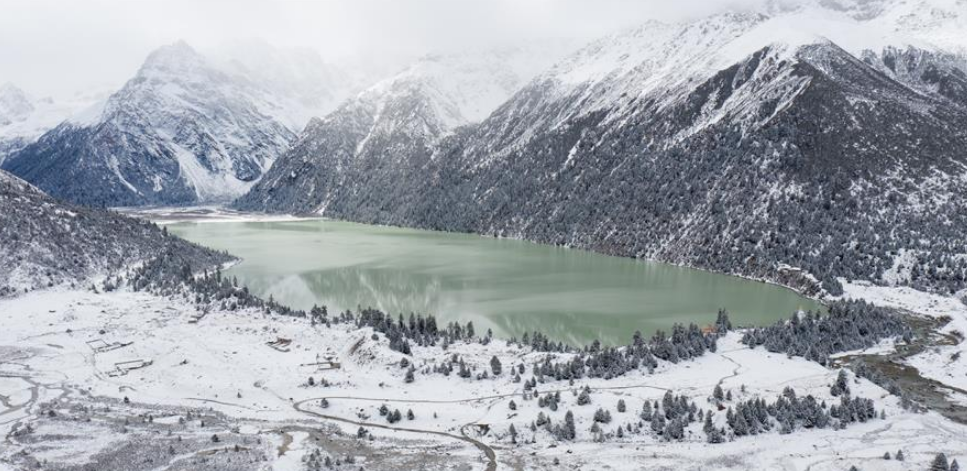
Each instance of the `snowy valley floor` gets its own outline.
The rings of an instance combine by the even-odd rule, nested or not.
[[[718,351],[675,365],[664,363],[652,374],[635,372],[612,380],[552,381],[536,386],[541,394],[561,390],[561,404],[557,411],[538,407],[538,400],[522,400],[522,383],[513,383],[508,370],[519,364],[530,365],[545,357],[496,340],[488,345],[456,343],[448,349],[414,347],[415,382],[405,383],[400,354],[389,349],[386,338],[342,324],[311,326],[307,320],[266,315],[259,312],[212,312],[200,318],[190,302],[125,291],[97,294],[89,291],[47,290],[0,302],[0,470],[40,469],[51,470],[302,470],[330,459],[333,469],[400,470],[566,469],[785,470],[904,470],[925,469],[938,451],[967,462],[967,428],[932,412],[920,414],[903,411],[897,399],[866,380],[851,379],[852,394],[873,399],[886,417],[852,425],[844,430],[799,430],[786,436],[774,431],[721,444],[706,444],[701,422],[690,425],[682,442],[664,442],[647,431],[595,443],[590,428],[597,408],[609,409],[614,421],[600,426],[605,433],[638,421],[644,402],[660,401],[667,390],[690,397],[702,410],[715,410],[710,398],[716,383],[732,393],[733,403],[758,396],[772,402],[787,386],[835,404],[829,390],[838,372],[801,359],[746,348],[733,331],[720,341]],[[901,307],[926,315],[950,315],[949,331],[967,329],[967,309],[954,301],[902,290],[847,285],[847,295]],[[962,344],[929,351],[910,360],[927,376],[960,388],[967,382],[967,360],[950,358],[966,346]],[[488,370],[490,357],[498,356],[506,371],[496,378],[472,379],[422,372],[424,366],[441,364],[456,352],[478,372]],[[542,412],[559,424],[568,409],[575,414],[577,440],[557,443],[546,431],[527,427]],[[384,404],[405,414],[402,420],[391,425],[377,411]],[[577,405],[577,390],[589,385],[592,404]],[[884,460],[882,455],[903,449],[906,461]],[[514,424],[520,445],[512,444],[507,430]],[[724,424],[726,412],[715,411],[715,424]],[[289,345],[267,345],[281,338],[292,340]],[[627,412],[616,412],[619,399],[627,403]],[[369,436],[356,438],[362,423]]]

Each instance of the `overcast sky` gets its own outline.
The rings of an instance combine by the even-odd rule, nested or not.
[[[38,96],[51,95],[60,99],[80,90],[116,88],[133,75],[150,50],[181,39],[202,50],[236,39],[260,38],[278,46],[311,47],[325,58],[335,62],[354,57],[372,61],[407,58],[439,50],[497,45],[536,39],[570,38],[585,41],[650,19],[677,20],[746,6],[755,0],[309,0],[0,0],[0,83],[9,81]]]

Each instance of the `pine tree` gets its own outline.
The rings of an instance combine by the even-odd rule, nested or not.
[[[943,453],[939,453],[932,462],[930,467],[930,471],[950,471],[950,467],[946,455]]]
[[[563,431],[564,438],[567,440],[574,440],[576,437],[576,430],[573,413],[569,409],[565,415]]]
[[[836,396],[844,395],[847,396],[850,394],[850,389],[848,383],[848,377],[846,373],[845,369],[841,369],[838,374],[837,379],[830,389],[831,395]]]
[[[501,363],[497,357],[493,356],[490,361],[491,368],[494,376],[499,376],[502,371],[502,367]]]

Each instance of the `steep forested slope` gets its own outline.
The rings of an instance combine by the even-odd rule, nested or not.
[[[9,295],[19,290],[45,287],[62,283],[83,283],[92,277],[111,276],[132,265],[163,257],[168,260],[167,266],[189,266],[197,270],[213,267],[232,260],[230,256],[212,251],[172,236],[152,223],[123,216],[106,210],[92,209],[62,203],[46,195],[36,188],[4,171],[0,171],[0,296]]]

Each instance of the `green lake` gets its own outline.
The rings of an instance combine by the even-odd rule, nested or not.
[[[434,315],[442,326],[449,321],[473,322],[478,335],[491,328],[496,336],[518,336],[537,329],[559,340],[582,346],[596,338],[607,344],[627,343],[636,329],[649,336],[657,329],[669,329],[673,323],[713,323],[718,308],[728,309],[734,324],[765,324],[787,316],[799,309],[819,309],[821,305],[782,287],[699,270],[513,240],[377,226],[325,220],[277,222],[193,222],[168,225],[170,231],[189,240],[239,256],[244,260],[223,274],[236,277],[254,293],[302,310],[325,304],[331,313],[370,306],[394,314],[411,312]]]

